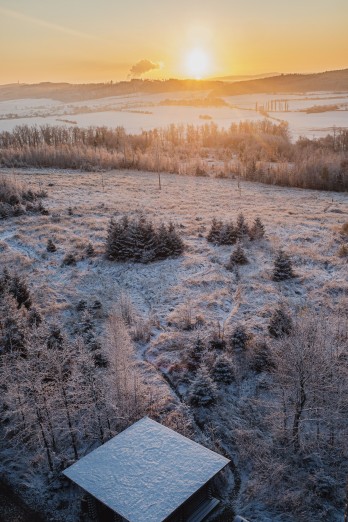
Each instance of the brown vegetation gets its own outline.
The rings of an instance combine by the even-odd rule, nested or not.
[[[145,131],[137,135],[127,134],[123,128],[91,127],[87,129],[44,126],[38,127],[18,126],[11,132],[0,132],[0,165],[7,167],[65,168],[87,170],[107,170],[125,168],[149,171],[162,171],[190,175],[209,175],[232,177],[276,185],[325,190],[346,191],[348,187],[348,131],[342,130],[331,136],[315,140],[301,138],[294,144],[290,141],[287,123],[276,124],[265,120],[256,122],[243,122],[231,125],[229,129],[220,129],[212,122],[199,127],[171,125],[167,128]]]

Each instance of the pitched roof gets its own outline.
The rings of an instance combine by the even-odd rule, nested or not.
[[[198,444],[170,429],[150,419],[145,417],[65,470],[64,474],[86,491],[130,522],[162,522],[200,488],[229,463],[228,459]]]

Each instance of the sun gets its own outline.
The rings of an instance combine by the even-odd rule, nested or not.
[[[194,48],[187,53],[186,60],[186,69],[189,76],[196,79],[200,79],[206,75],[209,71],[210,62],[208,53],[200,48]]]

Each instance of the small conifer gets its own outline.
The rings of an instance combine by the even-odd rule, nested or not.
[[[56,252],[57,248],[52,239],[48,239],[47,244],[46,250],[51,253]]]
[[[205,407],[210,405],[216,402],[217,396],[217,392],[216,385],[211,378],[205,366],[201,366],[198,372],[196,377],[193,381],[189,389],[189,394],[188,396],[190,404],[194,406],[201,406]]]
[[[220,244],[220,235],[222,230],[223,224],[221,220],[218,221],[215,217],[212,222],[211,227],[207,236],[207,240],[212,243],[216,244]]]
[[[219,240],[219,244],[224,245],[232,245],[236,243],[237,239],[237,232],[232,222],[229,222],[224,224],[221,229]]]
[[[213,366],[212,371],[212,376],[215,382],[219,382],[225,384],[231,384],[234,379],[234,368],[232,363],[230,359],[224,355],[220,355],[216,360]]]
[[[274,262],[273,277],[273,281],[281,281],[289,279],[294,277],[291,260],[287,254],[280,248]]]
[[[290,316],[286,312],[282,306],[275,310],[271,317],[270,322],[268,329],[271,336],[275,338],[279,338],[290,334],[293,326],[292,320]]]
[[[232,334],[230,341],[231,347],[235,350],[245,350],[247,346],[249,340],[249,336],[246,331],[245,327],[242,325],[237,325],[233,331]]]
[[[240,242],[239,241],[235,249],[232,253],[230,257],[229,264],[229,266],[233,266],[235,264],[240,265],[244,265],[248,263],[248,259],[247,258],[244,250]]]
[[[92,243],[90,242],[89,242],[86,248],[86,254],[88,257],[92,257],[95,253],[94,247]]]
[[[204,352],[205,348],[205,346],[202,340],[198,337],[194,345],[190,350],[188,354],[187,361],[187,365],[189,370],[195,370],[201,363],[202,356]]]
[[[262,239],[265,235],[265,228],[260,218],[261,217],[256,217],[252,226],[249,232],[249,236],[251,240],[257,240]]]
[[[236,234],[238,239],[243,239],[247,237],[249,233],[249,228],[245,220],[244,214],[243,213],[239,213],[236,224]]]

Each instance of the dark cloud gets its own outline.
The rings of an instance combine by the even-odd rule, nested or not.
[[[160,65],[151,61],[147,59],[142,59],[144,60],[141,60],[131,67],[129,74],[130,76],[135,77],[140,76],[152,70],[161,68],[160,67]]]

